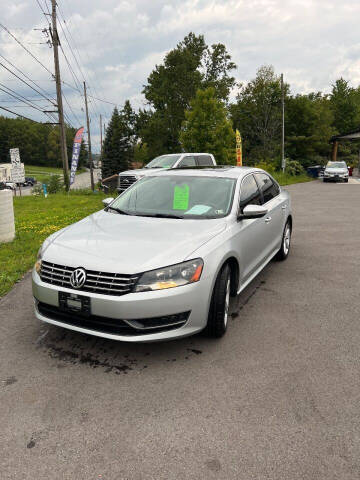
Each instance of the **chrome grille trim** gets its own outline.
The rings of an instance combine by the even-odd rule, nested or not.
[[[79,289],[73,289],[77,292],[86,292],[98,293],[108,295],[113,295],[117,296],[126,294],[131,292],[139,276],[105,272],[99,272],[90,270],[86,272],[87,277],[84,285]],[[46,283],[71,289],[73,288],[70,283],[70,279],[71,273],[78,267],[69,267],[43,261],[41,266],[40,275],[41,280]]]

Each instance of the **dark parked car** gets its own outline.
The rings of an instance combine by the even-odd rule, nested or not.
[[[34,177],[25,177],[25,181],[24,186],[32,186],[36,184],[37,182],[36,178]]]

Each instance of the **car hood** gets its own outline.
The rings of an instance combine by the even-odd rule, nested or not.
[[[119,173],[120,176],[124,175],[129,176],[140,175],[144,175],[152,173],[158,171],[162,171],[166,169],[164,168],[158,167],[160,168],[149,168],[135,169]]]
[[[347,168],[326,168],[325,171],[326,173],[341,174],[349,172]]]
[[[100,211],[52,235],[44,245],[43,252],[43,260],[57,264],[75,267],[84,267],[85,269],[113,273],[133,274],[182,262],[194,251],[226,228],[226,219],[195,220],[168,219],[122,215],[108,212]]]

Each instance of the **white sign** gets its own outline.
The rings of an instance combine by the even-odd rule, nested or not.
[[[14,149],[10,149],[11,165],[12,163],[11,174],[11,178],[12,182],[17,183],[24,183],[25,181],[25,172],[23,167],[21,164],[20,153],[18,148],[12,148]]]
[[[25,174],[24,170],[20,165],[20,168],[12,168],[11,171],[11,181],[15,183],[24,183],[25,181]]]
[[[10,155],[12,167],[21,167],[21,163],[20,156],[19,148],[12,148],[14,149],[10,149]]]

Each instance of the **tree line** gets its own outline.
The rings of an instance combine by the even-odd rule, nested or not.
[[[141,166],[158,155],[186,151],[201,151],[213,153],[219,164],[235,164],[235,129],[239,129],[242,135],[244,164],[276,169],[280,166],[281,120],[281,86],[280,77],[271,66],[261,66],[252,80],[241,84],[237,83],[234,74],[237,68],[225,46],[221,43],[207,45],[203,35],[188,34],[177,46],[166,54],[161,64],[156,66],[150,73],[142,90],[147,106],[135,112],[128,99],[121,108],[115,108],[105,133],[102,162],[102,174],[103,178],[135,166]],[[315,92],[303,94],[293,94],[290,84],[285,84],[285,151],[287,159],[297,162],[299,168],[315,164],[325,164],[330,157],[331,147],[329,140],[333,135],[349,132],[360,126],[360,87],[353,88],[346,79],[340,78],[332,85],[331,93]],[[20,147],[22,160],[29,164],[56,166],[61,166],[58,127],[36,123],[26,120],[0,117],[0,162],[9,161],[9,148]],[[344,142],[339,145],[339,156],[351,164],[357,163],[360,144],[354,142]],[[67,126],[68,155],[70,160],[75,130]],[[86,146],[82,144],[80,164],[85,164],[87,160]]]
[[[220,164],[235,164],[235,128],[240,130],[243,141],[243,158],[246,165],[260,165],[275,169],[280,168],[281,144],[281,81],[271,65],[258,68],[255,78],[243,84],[237,84],[234,75],[236,66],[224,45],[220,43],[208,46],[203,36],[190,33],[174,49],[167,53],[161,65],[156,65],[147,79],[142,91],[148,107],[135,112],[127,99],[122,110],[115,109],[106,132],[103,156],[103,178],[133,166],[140,166],[158,155],[183,151],[204,151],[213,153]],[[285,84],[285,152],[287,159],[294,161],[304,168],[313,164],[324,164],[329,160],[331,152],[330,138],[334,135],[351,131],[360,125],[360,87],[354,88],[341,77],[334,84],[330,94],[319,92],[293,94],[289,84]],[[352,165],[358,162],[359,144],[348,142],[340,145],[338,155]]]
[[[62,167],[62,162],[60,150],[59,131],[58,126],[40,123],[20,118],[8,118],[0,115],[0,163],[10,163],[10,157],[9,150],[12,148],[20,148],[21,161],[29,165],[33,165],[57,167]],[[76,129],[67,125],[66,132],[68,157],[70,166],[73,145]],[[84,142],[81,148],[79,162],[80,166],[85,165],[87,161],[87,151]]]

